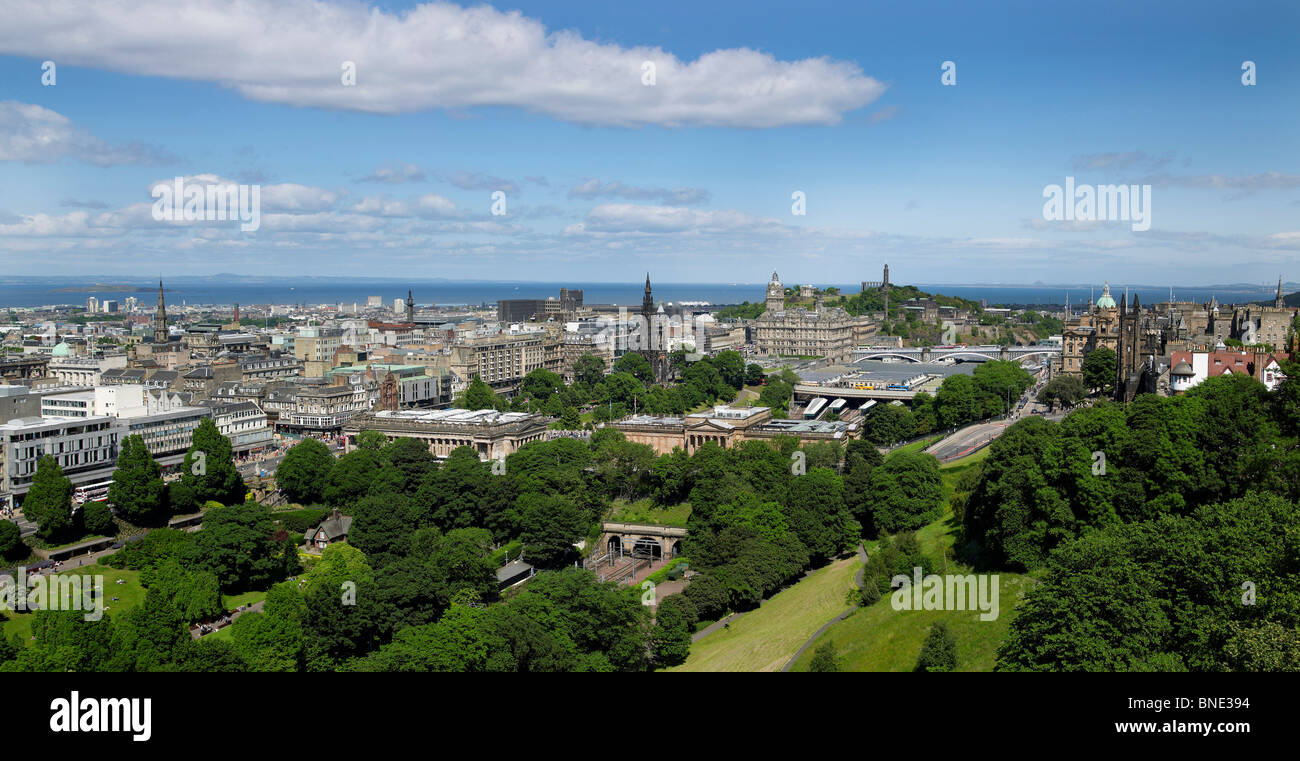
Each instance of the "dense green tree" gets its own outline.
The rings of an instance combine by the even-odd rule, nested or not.
[[[330,470],[322,495],[325,503],[332,507],[348,509],[369,492],[371,485],[383,463],[383,459],[379,453],[367,450],[353,450],[339,458]]]
[[[251,589],[261,589],[280,578],[283,572],[280,544],[273,539],[274,525],[269,509],[255,502],[208,510],[204,519],[203,531],[197,532],[194,539],[195,559],[198,569],[209,571],[216,575],[224,592],[238,592]]]
[[[384,448],[388,443],[388,436],[381,431],[373,430],[360,431],[356,438],[356,448],[374,451],[378,451]],[[328,455],[328,448],[326,452]]]
[[[1053,408],[1058,406],[1068,408],[1078,404],[1087,394],[1087,389],[1081,376],[1074,374],[1062,374],[1051,379],[1038,394],[1037,401],[1048,405]]]
[[[501,405],[501,400],[488,384],[475,374],[461,398],[457,400],[457,406],[470,410],[493,409],[499,409]]]
[[[216,639],[212,637],[207,637],[195,641],[186,648],[179,669],[188,673],[241,673],[249,670],[248,664],[239,654],[232,642]]]
[[[303,504],[314,504],[323,501],[325,486],[328,482],[335,460],[328,447],[322,442],[313,438],[306,438],[290,448],[276,470],[276,484],[291,501]]]
[[[651,637],[651,645],[656,663],[660,666],[672,666],[682,664],[689,655],[694,625],[698,619],[698,613],[690,599],[680,594],[673,594],[660,600],[655,612],[655,621]]]
[[[1105,391],[1113,387],[1117,375],[1117,356],[1114,350],[1106,347],[1098,347],[1087,353],[1084,358],[1082,370],[1082,375],[1085,385],[1091,389]]]
[[[554,568],[569,562],[576,551],[573,545],[587,532],[588,520],[572,501],[564,496],[527,493],[519,497],[519,510],[521,518],[521,535],[529,562],[543,568]]]
[[[415,525],[409,505],[404,498],[368,496],[357,501],[350,510],[353,520],[348,537],[348,542],[366,555],[373,568],[385,567],[406,554]]]
[[[55,458],[49,455],[44,455],[38,460],[37,469],[28,492],[22,503],[23,514],[26,518],[39,524],[38,535],[42,538],[48,540],[65,535],[73,527],[71,502],[73,491],[72,483],[63,473]]]
[[[706,573],[695,574],[682,593],[694,604],[700,620],[714,620],[719,618],[727,612],[728,599],[726,590],[716,577]]]
[[[116,469],[113,474],[107,499],[129,523],[140,525],[156,525],[166,521],[170,513],[167,498],[167,488],[161,477],[161,469],[149,451],[141,435],[129,435],[122,440]]]
[[[932,455],[899,451],[887,459],[884,465],[871,471],[868,493],[867,512],[870,518],[869,533],[913,530],[922,527],[939,517],[944,491],[937,461]]]
[[[642,353],[631,351],[616,360],[611,368],[614,373],[628,373],[644,384],[652,383],[654,379],[652,368]]]
[[[101,500],[84,503],[81,512],[82,525],[88,533],[111,536],[117,534],[117,526],[113,519],[113,514],[108,502]]]
[[[412,437],[397,437],[381,451],[387,464],[401,474],[400,494],[413,494],[424,478],[438,466],[426,443]]]
[[[16,523],[6,520],[0,520],[0,559],[16,559],[17,554],[27,554],[26,549],[21,540],[21,531]]]
[[[587,353],[579,357],[574,363],[574,375],[575,383],[580,383],[593,387],[602,382],[605,374],[605,363],[601,358],[593,354]]]
[[[866,440],[876,446],[887,447],[915,436],[917,432],[917,426],[914,414],[903,405],[889,404],[878,404],[867,416],[863,425],[864,429],[863,434]]]
[[[204,418],[192,434],[192,443],[182,463],[182,479],[193,491],[196,501],[200,503],[214,501],[226,505],[243,503],[247,491],[241,475],[235,467],[231,442],[227,437],[221,435],[214,422],[209,418]]]
[[[763,383],[765,376],[762,366],[754,363],[746,365],[745,371],[744,384],[748,386],[755,386]]]

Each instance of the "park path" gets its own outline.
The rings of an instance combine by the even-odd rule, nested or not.
[[[232,624],[238,617],[247,612],[262,612],[266,600],[262,600],[247,606],[245,606],[231,613],[229,623],[223,626],[219,627],[208,633],[209,635],[215,633],[221,629]],[[189,630],[193,639],[197,640],[204,636],[209,636],[200,633],[200,629],[196,626]]]
[[[803,644],[783,667],[781,672],[789,672],[798,659],[830,626],[843,620],[857,610],[862,604],[857,603],[822,626]],[[858,570],[855,575],[855,582],[860,590],[863,586],[863,579],[868,558],[864,545],[860,543],[857,548],[859,556],[863,563],[863,567]]]

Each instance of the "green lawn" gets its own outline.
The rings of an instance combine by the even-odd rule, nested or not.
[[[223,599],[226,610],[232,610],[241,605],[250,605],[264,600],[267,595],[267,591],[253,591],[235,595],[224,595]]]
[[[1017,606],[1034,581],[1020,574],[1002,573],[999,580],[999,617],[992,621],[981,621],[979,611],[894,611],[888,595],[869,608],[860,609],[846,619],[831,626],[796,662],[793,671],[806,671],[817,646],[829,640],[835,644],[843,671],[911,671],[915,667],[924,640],[934,622],[945,621],[957,640],[958,671],[992,671],[995,661],[996,649],[1006,636]]]
[[[142,601],[146,590],[139,584],[139,572],[131,570],[120,570],[97,564],[82,567],[66,569],[63,573],[103,575],[103,593],[106,612],[111,616],[133,607]],[[31,639],[31,621],[34,614],[5,611],[10,620],[1,623],[6,640],[16,633],[20,635],[25,643]],[[115,583],[120,579],[125,580],[123,584]],[[121,599],[116,601],[112,600],[113,596]]]
[[[890,452],[891,455],[900,452],[916,452],[924,449],[944,437],[940,436],[935,436],[914,442],[894,450]]]
[[[659,507],[650,499],[642,499],[630,503],[617,499],[611,508],[607,521],[629,523],[679,527],[685,527],[692,508],[688,502],[668,507]]]
[[[844,671],[909,671],[914,668],[925,638],[934,622],[945,621],[956,638],[958,647],[958,671],[992,671],[997,648],[1006,637],[1016,608],[1036,581],[1029,575],[1003,572],[998,575],[998,618],[982,622],[979,610],[930,611],[894,610],[888,594],[870,608],[860,609],[846,619],[831,626],[796,662],[793,671],[806,671],[817,645],[829,640],[835,643]],[[916,532],[923,552],[940,562],[936,573],[968,574],[972,569],[952,558],[951,552],[960,527],[950,513]],[[874,551],[877,541],[865,544],[869,553]]]
[[[97,564],[83,567],[67,569],[64,573],[102,575],[104,583],[103,590],[106,612],[111,616],[132,608],[143,601],[146,591],[139,582],[140,572],[132,570],[120,570]],[[10,620],[0,623],[6,640],[17,632],[25,642],[30,640],[32,613],[20,613],[5,611]],[[232,610],[240,605],[254,604],[265,599],[267,591],[253,591],[235,595],[225,595],[224,600],[227,609]],[[118,579],[125,580],[123,584],[116,584]],[[111,599],[118,596],[117,602]]]
[[[847,609],[846,592],[854,586],[854,575],[862,563],[856,554],[852,557],[836,561],[767,600],[759,607],[731,623],[730,627],[713,632],[692,645],[690,655],[685,663],[667,671],[779,671],[801,646],[822,626]]]

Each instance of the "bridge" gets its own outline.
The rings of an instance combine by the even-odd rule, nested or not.
[[[601,543],[613,555],[644,555],[651,558],[666,559],[679,554],[681,550],[681,540],[687,536],[687,529],[683,527],[609,522],[603,522]]]
[[[1035,356],[1057,356],[1061,354],[1061,348],[1052,346],[1011,346],[983,345],[960,348],[921,347],[859,347],[854,349],[852,363],[870,359],[899,358],[914,362],[931,362],[946,358],[959,359],[964,361],[1019,360]]]

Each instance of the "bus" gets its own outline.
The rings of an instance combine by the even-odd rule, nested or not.
[[[86,502],[103,500],[107,497],[112,481],[110,480],[79,486],[74,490],[73,499],[74,505],[79,506]]]

